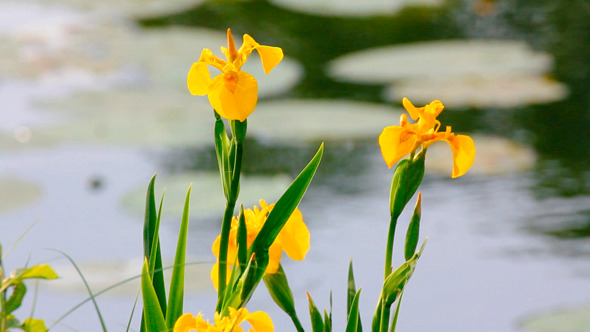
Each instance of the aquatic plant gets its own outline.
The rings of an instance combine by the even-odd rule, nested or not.
[[[154,192],[155,175],[148,187],[144,228],[144,264],[142,274],[143,314],[141,330],[151,332],[169,330],[177,332],[198,331],[244,331],[240,324],[247,320],[253,328],[249,331],[274,331],[271,319],[265,312],[249,313],[246,307],[257,286],[262,280],[276,304],[290,317],[297,331],[304,330],[295,308],[293,295],[287,280],[287,275],[280,262],[283,251],[294,260],[302,260],[310,247],[310,235],[298,206],[313,178],[322,158],[324,147],[322,143],[313,158],[275,204],[268,204],[263,200],[250,210],[241,207],[235,217],[247,126],[247,118],[255,109],[257,97],[257,86],[255,78],[240,69],[253,49],[259,51],[266,74],[281,61],[283,54],[281,48],[259,45],[248,35],[244,35],[244,43],[237,51],[229,28],[227,30],[228,48],[221,48],[228,61],[217,58],[207,48],[189,71],[187,82],[189,91],[197,95],[208,95],[215,119],[214,132],[215,149],[226,205],[221,224],[220,234],[213,243],[212,250],[217,259],[210,276],[218,293],[213,324],[205,320],[202,314],[183,313],[184,271],[187,236],[190,186],[186,197],[171,280],[168,301],[165,290],[158,232],[163,201],[157,210]],[[440,132],[441,124],[437,117],[443,110],[442,102],[434,101],[423,107],[416,107],[404,97],[403,104],[414,123],[410,123],[406,114],[401,116],[400,125],[386,127],[378,138],[383,158],[389,168],[396,164],[391,184],[390,207],[391,216],[387,241],[383,284],[372,322],[372,332],[395,331],[402,295],[424,249],[426,239],[418,249],[422,202],[422,195],[418,193],[415,207],[407,228],[404,251],[404,263],[393,269],[393,246],[398,218],[416,192],[423,178],[426,153],[431,144],[438,141],[446,141],[453,151],[454,166],[451,177],[463,176],[472,165],[475,155],[475,147],[472,139],[465,135],[455,135],[449,127]],[[346,331],[363,331],[359,311],[360,290],[356,289],[351,260],[348,277]],[[322,315],[308,294],[312,332],[332,331],[332,309]],[[222,73],[211,80],[207,66],[217,67]]]

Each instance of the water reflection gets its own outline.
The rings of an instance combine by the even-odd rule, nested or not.
[[[484,12],[466,0],[447,1],[442,8],[409,7],[396,14],[357,18],[330,17],[297,13],[260,1],[207,1],[179,14],[140,20],[143,30],[126,21],[121,29],[109,19],[106,28],[116,36],[124,32],[124,42],[151,31],[155,37],[169,25],[184,25],[174,44],[189,61],[137,76],[133,66],[130,79],[125,73],[102,72],[105,66],[111,68],[122,59],[98,52],[77,62],[80,71],[59,71],[77,58],[68,53],[33,66],[14,67],[1,74],[0,96],[9,101],[2,103],[3,127],[14,140],[38,141],[37,128],[62,120],[54,113],[35,110],[31,100],[48,95],[69,98],[71,92],[90,89],[95,101],[81,100],[71,109],[60,103],[52,103],[59,111],[77,115],[89,122],[104,107],[114,110],[98,116],[133,125],[138,113],[123,117],[135,104],[137,113],[158,104],[145,96],[149,94],[159,101],[172,97],[181,113],[192,111],[193,100],[178,96],[179,85],[166,85],[176,92],[160,98],[142,84],[160,82],[177,82],[169,73],[181,73],[190,66],[193,51],[181,46],[199,27],[222,31],[230,25],[236,34],[248,32],[270,45],[279,45],[302,66],[283,89],[268,97],[275,105],[286,99],[315,98],[388,104],[384,99],[385,84],[336,82],[327,75],[327,64],[339,56],[375,47],[448,39],[501,39],[526,41],[531,49],[552,55],[555,67],[543,77],[566,84],[570,94],[564,101],[499,109],[489,106],[442,113],[440,121],[452,124],[455,131],[499,137],[499,142],[514,141],[534,150],[534,167],[491,176],[475,171],[458,180],[449,180],[448,173],[427,175],[424,187],[425,216],[424,233],[431,237],[403,310],[407,315],[400,323],[400,330],[447,331],[514,331],[518,320],[534,311],[565,305],[586,305],[590,265],[587,240],[590,235],[590,135],[586,134],[590,123],[590,7],[585,0],[563,2],[526,0],[478,1],[491,4]],[[8,214],[1,220],[9,235],[18,233],[23,220],[44,219],[39,232],[25,239],[23,245],[35,250],[58,243],[90,265],[100,259],[138,257],[141,218],[121,211],[119,201],[130,188],[146,183],[155,170],[168,176],[193,171],[215,171],[217,167],[206,126],[194,133],[202,114],[212,120],[208,106],[201,113],[187,114],[187,120],[164,133],[166,145],[146,153],[145,148],[164,139],[146,134],[143,125],[130,136],[114,135],[109,145],[62,132],[69,139],[36,145],[28,143],[3,144],[2,172],[14,171],[49,191],[29,210]],[[374,138],[329,140],[324,160],[302,206],[314,236],[313,250],[303,268],[287,265],[292,280],[305,280],[293,286],[297,295],[309,290],[319,299],[344,289],[348,258],[354,256],[361,274],[357,284],[374,285],[373,266],[379,266],[385,224],[390,175],[381,158]],[[260,137],[248,140],[244,171],[245,175],[297,174],[317,148],[318,140],[285,144]],[[199,259],[211,257],[207,245],[216,231],[197,218],[190,233],[197,239],[191,252]],[[140,56],[124,51],[126,62],[166,64],[149,57],[151,45]],[[105,300],[106,306],[114,309],[124,322],[130,305]],[[253,300],[255,307],[268,308],[270,301],[262,290]],[[168,223],[162,231],[163,242],[176,238],[174,224]],[[139,89],[136,102],[112,80]],[[211,297],[191,299],[191,308],[209,308]],[[372,308],[375,289],[367,291],[362,308]],[[117,102],[111,92],[95,92],[107,86],[117,90],[122,99]],[[291,326],[278,309],[273,315],[282,326]],[[298,310],[305,312],[305,299],[297,298]],[[118,133],[131,132],[127,126],[115,125]],[[51,292],[42,303],[54,303],[55,295]],[[101,45],[87,36],[84,45]],[[90,313],[78,315],[82,327]],[[40,85],[32,80],[37,77],[46,77]],[[58,24],[57,31],[67,36],[66,30]],[[170,112],[148,112],[173,117]],[[14,81],[21,75],[31,81]],[[91,28],[102,23],[93,18]],[[156,120],[141,124],[162,125]],[[71,44],[63,50],[76,50]],[[102,103],[105,97],[114,104]],[[73,238],[68,230],[80,235]],[[101,190],[87,190],[94,185]]]

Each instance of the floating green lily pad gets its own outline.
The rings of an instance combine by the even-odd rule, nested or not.
[[[165,187],[165,192],[162,217],[166,218],[182,216],[185,199],[189,184],[192,184],[190,214],[195,217],[217,217],[221,218],[225,207],[225,199],[219,174],[214,172],[195,172],[189,173],[158,177],[156,181],[156,195],[158,202]],[[275,202],[289,186],[292,180],[288,175],[261,176],[248,176],[242,175],[240,186],[240,194],[237,206],[242,203],[246,209],[259,204],[259,200],[263,199],[270,204]],[[145,186],[131,190],[122,200],[122,205],[125,209],[137,213],[144,213],[145,207]]]
[[[552,68],[552,59],[549,54],[533,51],[524,42],[495,40],[474,40],[460,41],[456,40],[415,43],[406,45],[377,48],[346,55],[333,61],[329,66],[329,74],[338,80],[370,83],[391,84],[384,97],[388,100],[399,102],[402,97],[407,97],[418,104],[425,104],[437,98],[449,106],[462,108],[469,107],[513,107],[533,103],[541,103],[559,100],[567,96],[568,91],[565,85],[544,77]]]
[[[113,91],[78,93],[67,99],[53,102],[47,101],[37,103],[40,108],[53,111],[62,116],[66,116],[72,120],[57,126],[39,128],[33,131],[33,135],[55,141],[80,141],[143,146],[194,146],[211,144],[214,121],[213,111],[207,100],[190,94],[163,90],[117,90]]]
[[[270,2],[278,6],[290,9],[294,11],[320,15],[333,16],[358,16],[389,15],[394,14],[402,9],[409,6],[438,6],[444,2],[441,0],[365,0],[360,1],[340,0],[270,0]]]
[[[287,143],[307,141],[348,140],[371,138],[376,138],[385,126],[391,125],[399,122],[399,117],[402,111],[398,108],[393,108],[388,106],[363,102],[341,101],[315,100],[283,100],[261,103],[249,118],[248,129],[251,135],[271,141],[279,141]]]
[[[41,196],[41,191],[38,186],[29,182],[13,177],[9,177],[3,176],[0,180],[0,197],[3,197],[0,201],[0,212],[7,212],[30,204],[38,200]]]
[[[549,313],[536,316],[528,319],[522,323],[522,327],[528,332],[590,332],[590,306],[559,310]]]
[[[534,165],[536,160],[536,156],[533,149],[504,138],[490,136],[470,135],[474,141],[476,149],[476,154],[474,164],[468,172],[470,174],[490,175],[507,174],[525,171],[531,169]],[[438,142],[429,146],[426,159],[426,171],[451,175],[453,166],[452,151],[449,145],[445,142]]]
[[[121,260],[86,262],[77,263],[77,264],[94,293],[99,292],[120,283],[121,284],[105,292],[103,296],[126,296],[135,295],[140,289],[140,276],[142,264],[142,260],[131,260],[119,259]],[[65,292],[79,294],[87,294],[87,290],[77,271],[71,264],[66,264],[52,263],[51,265],[60,278],[44,284],[45,289],[52,290],[61,293]],[[185,278],[185,289],[194,292],[199,292],[212,291],[213,287],[210,276],[210,271],[212,266],[212,262],[195,262],[187,257],[187,264],[185,268],[185,274],[191,278]],[[165,280],[170,280],[171,276],[171,269],[164,270]],[[164,263],[165,267],[172,263],[173,262]]]

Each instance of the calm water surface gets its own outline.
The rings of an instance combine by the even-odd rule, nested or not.
[[[429,238],[427,246],[405,295],[398,330],[402,331],[522,331],[520,323],[533,315],[590,305],[590,153],[590,31],[590,6],[584,1],[495,1],[482,13],[469,2],[449,1],[439,8],[415,7],[390,16],[351,18],[303,14],[276,7],[264,1],[232,2],[208,2],[177,14],[137,20],[139,32],[176,26],[222,30],[231,26],[236,36],[247,32],[265,44],[278,45],[304,69],[300,82],[272,99],[316,98],[387,103],[383,96],[384,85],[336,82],[325,73],[327,63],[339,56],[366,48],[423,41],[455,39],[501,39],[525,41],[532,49],[549,53],[554,61],[553,70],[545,75],[566,85],[569,92],[567,99],[538,105],[523,105],[508,109],[482,107],[444,112],[440,121],[452,125],[455,132],[500,137],[530,147],[536,157],[532,167],[492,175],[476,170],[457,180],[431,172],[423,182],[423,221],[421,233]],[[190,171],[214,171],[216,167],[212,147],[205,145],[180,147],[97,143],[73,140],[36,145],[3,140],[0,161],[1,175],[37,185],[38,199],[19,208],[2,211],[0,239],[5,251],[32,223],[37,222],[6,259],[6,267],[13,268],[30,258],[31,262],[49,261],[69,281],[53,287],[48,283],[42,283],[35,314],[50,323],[86,297],[82,289],[70,286],[76,277],[62,256],[45,248],[61,249],[85,268],[95,292],[140,270],[142,215],[122,206],[123,197],[134,188],[145,186],[155,171],[163,177]],[[344,330],[346,276],[349,260],[353,258],[358,288],[362,286],[361,309],[365,323],[369,322],[378,295],[388,215],[388,194],[391,171],[384,166],[376,142],[377,131],[371,140],[328,140],[322,165],[300,207],[312,234],[312,247],[304,262],[284,262],[302,320],[307,323],[306,292],[310,293],[319,307],[329,307],[330,290],[334,298],[335,331]],[[68,96],[79,89],[112,90],[108,77],[97,83],[74,77],[67,78],[73,83],[52,84],[51,79],[13,75],[7,64],[0,73],[0,91],[3,138],[26,124],[33,130],[61,119],[56,113],[39,112],[32,101],[50,96]],[[246,145],[245,175],[266,175],[280,172],[294,177],[313,154],[319,142],[282,144],[252,139]],[[210,244],[216,236],[217,218],[195,218],[191,223],[189,254],[193,261],[206,263],[195,268],[185,309],[193,312],[204,311],[209,318],[215,296],[206,277],[211,263]],[[127,323],[137,292],[137,283],[130,283],[98,297],[100,305],[110,330],[122,330]],[[96,331],[100,327],[92,308],[87,303],[53,330]],[[268,310],[279,330],[290,330],[289,319],[276,308],[262,286],[251,302],[250,310]],[[179,217],[168,216],[162,228],[162,242],[174,248]],[[133,84],[144,79],[131,67],[122,76]],[[57,12],[67,21],[69,7],[58,7]],[[15,193],[2,190],[3,201]],[[30,9],[22,7],[21,12],[25,17]],[[163,256],[172,258],[172,249]],[[190,63],[178,65],[188,70]]]

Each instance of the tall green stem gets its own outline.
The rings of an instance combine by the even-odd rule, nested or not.
[[[393,215],[392,213],[388,235],[386,251],[386,254],[384,270],[384,280],[388,277],[391,272],[392,268],[392,264],[393,248],[395,233],[397,223],[398,215]]]
[[[237,199],[239,195],[239,187],[243,156],[243,143],[245,138],[246,128],[246,122],[230,121],[232,134],[231,142],[229,145],[229,151],[224,152],[228,158],[228,164],[221,169],[222,175],[222,179],[226,176],[230,176],[230,183],[227,195],[226,206],[223,218],[220,237],[218,281],[218,298],[217,309],[218,313],[222,309],[224,294],[226,287],[228,245],[232,219]]]

